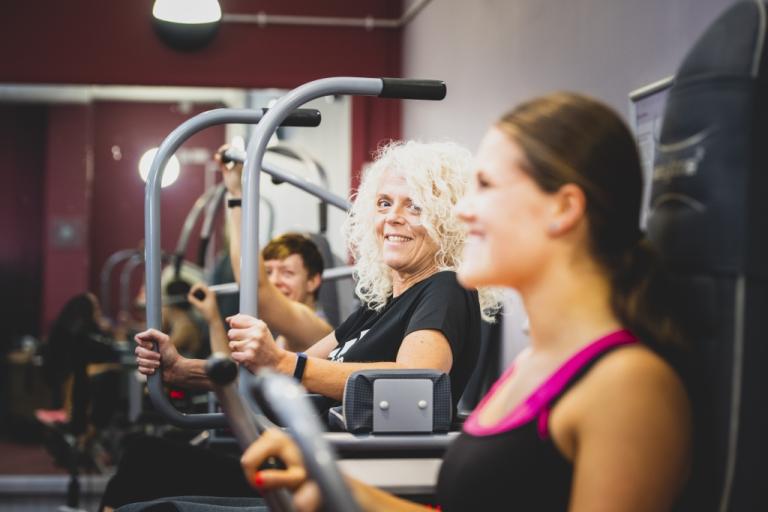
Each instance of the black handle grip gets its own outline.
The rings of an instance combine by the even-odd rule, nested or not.
[[[447,90],[445,82],[438,80],[404,79],[394,78],[382,78],[383,86],[379,97],[386,98],[414,99],[423,100],[441,100],[445,98]]]
[[[318,127],[321,123],[321,112],[315,109],[296,109],[284,119],[280,126],[305,127]],[[262,108],[262,112],[265,114],[270,110],[266,108]]]
[[[219,386],[224,386],[229,384],[234,381],[238,374],[238,366],[233,360],[228,357],[215,353],[206,360],[205,371],[211,382]]]

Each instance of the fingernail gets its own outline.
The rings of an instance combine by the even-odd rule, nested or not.
[[[262,488],[264,483],[263,478],[260,472],[256,471],[252,476],[251,481],[252,485],[258,489]]]

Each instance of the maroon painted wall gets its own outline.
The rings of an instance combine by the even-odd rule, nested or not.
[[[47,107],[35,105],[0,105],[0,165],[0,273],[0,326],[0,355],[9,341],[19,335],[27,333],[38,334],[40,298],[40,278],[42,255],[43,200],[44,160],[46,140]]]
[[[108,1],[98,0],[72,0],[64,2],[9,2],[0,18],[3,43],[0,47],[0,83],[40,83],[217,86],[253,88],[264,87],[294,87],[309,80],[329,76],[400,76],[402,32],[395,30],[325,27],[265,27],[225,23],[211,45],[197,53],[179,53],[164,46],[154,34],[150,19],[153,0]],[[51,116],[43,191],[44,222],[35,237],[28,228],[17,231],[31,233],[21,244],[41,244],[43,304],[41,323],[45,328],[69,295],[95,286],[102,262],[111,251],[134,245],[141,236],[142,199],[135,196],[135,164],[117,162],[110,160],[113,141],[127,136],[131,121],[113,119],[101,128],[104,119],[112,114],[137,118],[118,105],[91,106],[54,106]],[[224,13],[253,13],[262,10],[268,13],[324,16],[397,18],[401,13],[401,0],[297,0],[289,3],[276,0],[222,0]],[[358,98],[353,102],[352,187],[356,186],[359,170],[381,141],[401,136],[400,101]],[[53,245],[52,230],[62,222],[74,225],[83,243],[65,247]],[[171,203],[180,194],[179,205],[200,191],[194,177],[184,177],[190,183],[166,194]],[[143,134],[161,139],[177,124],[158,122]],[[164,207],[164,223],[176,223],[188,208],[187,204],[180,213]],[[165,235],[178,234],[178,228],[164,226]],[[127,146],[144,144],[137,134]],[[214,137],[216,146],[223,138],[223,133]]]
[[[0,47],[0,82],[218,86],[253,88],[268,87],[292,88],[307,81],[328,76],[401,76],[402,31],[390,29],[367,30],[360,28],[271,26],[262,28],[251,24],[223,24],[213,42],[203,50],[192,53],[181,53],[168,48],[154,34],[151,24],[151,0],[110,1],[96,0],[71,0],[64,2],[47,2],[43,10],[37,2],[14,1],[5,7],[0,22],[3,43]],[[222,0],[223,13],[256,13],[319,16],[398,18],[402,11],[402,0],[295,0],[291,2],[276,0]],[[382,140],[401,137],[400,103],[392,100],[361,99],[353,104],[353,111],[361,107],[364,112],[355,112],[352,141],[353,186],[361,167]]]
[[[182,122],[198,113],[215,108],[221,105],[195,105],[189,112],[180,112],[177,104],[158,103],[94,102],[94,173],[91,226],[90,261],[90,285],[92,290],[99,290],[99,276],[105,260],[113,253],[119,250],[137,247],[144,238],[144,184],[138,173],[138,162],[146,150],[158,146],[167,135]],[[185,218],[194,201],[203,193],[205,184],[204,165],[182,165],[180,176],[176,182],[163,190],[161,195],[162,229],[161,245],[168,253],[174,250]],[[206,148],[212,155],[225,140],[224,126],[216,126],[205,130],[194,136],[182,145],[180,150],[191,148]],[[110,300],[111,310],[115,311],[118,304],[118,285],[120,270],[118,266],[113,275],[113,293]],[[198,237],[192,235],[187,253],[188,259],[195,260]],[[140,268],[133,275],[133,292],[137,291],[143,275]],[[113,148],[119,148],[119,160],[114,155]]]
[[[400,31],[380,29],[369,31],[362,28],[259,26],[242,24],[223,24],[211,45],[199,52],[186,54],[169,49],[158,40],[151,26],[152,0],[107,1],[101,0],[69,0],[41,2],[13,1],[4,5],[0,25],[3,41],[0,47],[0,82],[77,83],[257,87],[293,87],[311,79],[338,75],[381,76],[400,76]],[[401,11],[401,2],[394,0],[297,0],[290,2],[275,0],[223,0],[221,9],[226,13],[254,13],[260,10],[273,14],[294,14],[328,16],[397,18]]]
[[[42,293],[43,298],[42,329],[45,333],[65,302],[74,295],[88,290],[89,252],[89,205],[92,183],[92,147],[90,127],[92,115],[91,108],[86,105],[54,105],[49,108],[45,162],[45,178],[43,186],[45,221],[42,232],[43,246]],[[63,237],[62,230],[70,230],[70,237]]]

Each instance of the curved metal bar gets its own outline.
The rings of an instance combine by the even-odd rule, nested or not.
[[[277,101],[255,128],[247,149],[243,175],[243,216],[241,246],[241,279],[240,312],[258,317],[258,264],[258,231],[259,217],[258,198],[260,197],[259,172],[263,167],[267,143],[282,121],[294,110],[310,100],[324,96],[338,94],[367,95],[379,96],[385,88],[382,79],[366,78],[338,77],[318,80],[307,83],[291,91]]]
[[[232,430],[242,450],[245,451],[266,429],[274,426],[269,420],[262,416],[256,416],[247,407],[243,398],[239,395],[234,381],[237,376],[237,364],[225,354],[215,352],[206,362],[205,370],[207,375],[214,387],[214,391],[221,406],[229,421]],[[291,512],[295,509],[289,492],[284,489],[263,492],[263,496],[270,511],[279,512]],[[264,464],[268,467],[276,467],[275,461],[271,460]]]
[[[264,158],[270,138],[282,122],[293,111],[309,101],[324,96],[340,94],[439,100],[444,98],[446,90],[444,83],[438,81],[348,77],[332,77],[309,82],[292,90],[278,100],[254,129],[247,148],[243,174],[243,195],[242,199],[243,217],[241,233],[241,250],[240,273],[241,279],[240,312],[253,316],[258,318],[258,297],[259,273],[258,268],[259,244],[259,214],[258,199],[260,195],[260,187],[259,170],[265,169]],[[248,397],[247,389],[250,376],[246,371],[241,371],[239,382],[241,393]],[[305,184],[299,188],[309,191]],[[328,193],[323,190],[322,199]],[[344,210],[349,207],[345,203]]]
[[[265,207],[268,213],[269,217],[267,224],[267,239],[270,240],[272,239],[274,235],[276,211],[274,204],[270,199],[266,197],[261,197],[260,201]]]
[[[284,143],[278,143],[278,144],[267,147],[267,152],[272,152],[300,160],[306,167],[313,170],[317,175],[321,184],[327,189],[329,189],[330,185],[328,180],[327,173],[322,165],[304,149],[295,147]]]
[[[223,202],[226,194],[226,189],[225,184],[221,183],[213,187],[212,196],[206,206],[204,219],[200,231],[200,241],[198,249],[197,262],[201,268],[206,268],[206,255],[212,234],[215,220]]]
[[[281,169],[270,162],[262,162],[262,171],[271,176],[280,180],[288,183],[306,192],[322,201],[346,212],[351,208],[351,204],[348,200],[337,195],[306,179],[287,172]]]
[[[130,257],[123,267],[120,276],[120,303],[118,313],[123,312],[130,312],[131,297],[130,290],[131,278],[135,269],[145,262],[141,253],[137,253]]]
[[[162,326],[160,273],[161,235],[160,195],[162,174],[169,159],[186,140],[196,133],[210,126],[228,123],[257,123],[263,118],[263,112],[243,109],[218,109],[196,115],[183,123],[167,136],[160,146],[151,165],[145,189],[145,215],[146,303],[147,327],[160,330]],[[166,397],[163,389],[162,370],[147,378],[150,398],[155,408],[172,423],[178,426],[210,428],[227,426],[227,421],[223,414],[217,413],[186,415],[176,410]]]
[[[324,509],[342,512],[358,512],[360,508],[354,499],[336,463],[336,453],[323,435],[324,431],[317,417],[315,409],[306,397],[306,391],[292,378],[269,371],[261,370],[250,391],[263,400],[276,417],[278,422],[286,427],[301,450],[305,465],[311,478],[316,481],[322,491]]]
[[[110,255],[103,265],[100,274],[100,303],[102,311],[105,317],[116,320],[117,316],[112,316],[111,305],[111,277],[114,267],[136,254],[141,255],[141,251],[137,249],[122,249]]]
[[[342,266],[323,270],[322,281],[331,281],[343,279],[351,277],[354,275],[355,267],[351,266]],[[239,292],[239,285],[235,281],[230,283],[224,283],[208,286],[208,290],[218,295],[235,294]]]
[[[147,327],[160,330],[162,325],[160,276],[161,270],[161,221],[160,204],[161,182],[166,164],[182,143],[196,133],[210,126],[229,123],[252,124],[258,123],[265,114],[266,110],[230,109],[216,109],[199,114],[185,121],[163,140],[151,164],[145,188],[145,224],[146,298]],[[161,370],[148,377],[148,385],[150,398],[155,408],[174,425],[184,427],[201,428],[224,427],[228,424],[223,414],[217,413],[187,415],[176,410],[164,394]],[[315,110],[304,110],[289,118],[283,117],[284,121],[300,126],[317,126],[320,121],[320,113]]]
[[[302,190],[326,203],[336,207],[346,212],[351,208],[351,203],[346,199],[329,191],[322,187],[304,178],[284,170],[273,163],[269,162],[262,162],[261,167],[262,171],[276,179],[290,184],[293,186]],[[239,151],[230,149],[225,152],[230,161],[245,162],[245,156]]]
[[[192,231],[203,211],[207,211],[207,207],[216,194],[217,187],[212,187],[204,191],[201,195],[195,202],[186,217],[179,237],[173,257],[174,273],[176,277],[179,277],[182,261],[186,253]]]

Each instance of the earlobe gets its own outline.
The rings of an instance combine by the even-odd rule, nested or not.
[[[570,183],[561,187],[557,192],[558,197],[557,206],[557,210],[555,214],[555,220],[551,221],[548,227],[548,233],[551,235],[558,235],[570,230],[577,225],[584,215],[586,210],[586,198],[582,189],[577,185]]]
[[[320,286],[322,281],[321,279],[321,275],[319,273],[308,279],[308,287],[307,285],[308,292],[312,293],[317,290]]]

